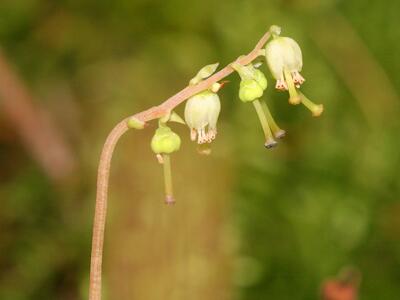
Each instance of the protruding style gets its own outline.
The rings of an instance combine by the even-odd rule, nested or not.
[[[244,66],[236,62],[230,65],[236,70],[241,78],[239,93],[239,97],[242,102],[252,102],[262,126],[265,137],[265,147],[269,149],[275,147],[278,143],[274,140],[274,136],[277,138],[282,138],[286,132],[278,127],[269,110],[267,104],[259,99],[263,94],[268,85],[265,75],[252,64]]]

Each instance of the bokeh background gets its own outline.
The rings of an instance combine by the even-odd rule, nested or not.
[[[211,156],[199,156],[186,127],[173,126],[183,139],[181,151],[172,157],[177,204],[173,207],[164,206],[162,171],[148,147],[155,125],[140,132],[128,132],[118,143],[112,165],[104,263],[104,299],[318,299],[323,282],[334,277],[343,266],[352,266],[361,272],[360,299],[400,299],[400,141],[399,137],[400,49],[400,2],[395,0],[372,1],[298,0],[238,1],[58,0],[1,0],[0,9],[0,300],[44,299],[86,299],[97,164],[104,139],[113,126],[123,118],[161,102],[185,86],[202,66],[219,61],[223,66],[249,51],[271,24],[283,26],[283,33],[296,39],[303,48],[305,85],[303,91],[314,100],[325,105],[325,113],[316,119],[304,107],[288,105],[286,93],[278,93],[268,72],[270,88],[264,97],[287,135],[272,152],[264,149],[262,131],[252,107],[238,101],[238,76],[233,74],[221,93],[222,105],[218,136]]]

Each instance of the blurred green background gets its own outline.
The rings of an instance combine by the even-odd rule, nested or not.
[[[271,24],[280,24],[284,34],[298,41],[303,51],[305,84],[303,90],[312,99],[325,105],[325,113],[316,119],[304,107],[288,105],[286,93],[278,93],[273,89],[274,81],[267,71],[270,87],[264,97],[287,135],[272,152],[264,149],[261,129],[252,107],[238,101],[238,76],[234,74],[221,93],[222,107],[217,138],[210,157],[199,156],[186,128],[175,126],[183,141],[181,151],[172,157],[177,204],[173,207],[164,207],[162,173],[149,147],[154,125],[141,132],[128,132],[117,146],[112,168],[104,263],[105,299],[318,299],[322,282],[336,275],[343,266],[355,266],[362,274],[359,299],[400,299],[400,141],[399,137],[400,47],[400,1],[330,0],[196,1],[96,0],[1,0],[0,6],[0,186],[0,300],[42,299],[86,299],[97,164],[103,142],[113,126],[123,118],[161,102],[185,86],[202,66],[219,61],[223,66],[249,51]]]

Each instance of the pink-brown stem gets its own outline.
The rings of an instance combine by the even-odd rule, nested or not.
[[[208,88],[214,83],[219,81],[231,74],[235,70],[228,65],[224,68],[207,79],[194,86],[188,86],[159,105],[134,115],[123,120],[115,126],[108,136],[102,150],[98,170],[96,202],[93,229],[91,259],[90,277],[89,300],[101,300],[102,259],[104,239],[104,235],[107,207],[108,186],[111,160],[115,146],[121,136],[129,129],[128,124],[128,120],[133,117],[140,121],[147,122],[154,119],[160,118],[190,97]],[[240,57],[235,61],[243,65],[247,65],[260,55],[260,51],[270,37],[270,33],[266,32],[254,48],[248,55]]]

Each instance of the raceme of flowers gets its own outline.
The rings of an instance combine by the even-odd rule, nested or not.
[[[165,188],[165,203],[170,204],[175,202],[173,194],[170,155],[179,150],[181,143],[180,137],[168,126],[169,121],[185,124],[189,127],[191,140],[197,142],[200,146],[200,153],[207,154],[211,152],[209,145],[217,137],[217,123],[221,108],[218,92],[224,84],[216,82],[206,89],[189,98],[186,102],[184,113],[184,120],[173,111],[159,119],[158,126],[151,141],[151,148],[156,155],[158,162],[163,165]],[[300,47],[296,41],[291,38],[280,36],[281,31],[280,27],[274,25],[269,29],[273,39],[267,43],[264,50],[260,51],[259,55],[265,57],[269,70],[276,81],[275,88],[279,91],[288,91],[290,104],[296,105],[301,103],[316,117],[321,115],[323,111],[323,105],[314,103],[300,91],[300,87],[306,81],[300,73],[303,67],[302,54]],[[261,99],[268,86],[267,80],[263,72],[259,68],[262,63],[242,65],[236,61],[230,65],[240,75],[239,98],[244,103],[251,102],[255,109],[265,136],[264,146],[269,149],[277,145],[276,139],[282,139],[286,132],[277,125],[265,100]],[[188,85],[196,85],[212,75],[218,69],[218,63],[204,66],[190,81]],[[143,128],[144,123],[131,118],[128,123],[129,127],[139,129]]]

